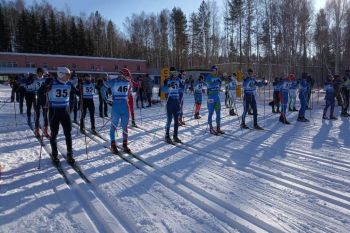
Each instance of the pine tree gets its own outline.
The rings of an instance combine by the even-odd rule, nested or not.
[[[51,54],[56,54],[59,52],[58,43],[58,32],[57,34],[58,28],[57,21],[55,15],[56,14],[52,9],[49,14],[49,18],[48,23],[49,24],[48,31],[48,52]]]
[[[187,54],[188,40],[186,31],[187,29],[187,21],[185,16],[183,12],[180,8],[173,8],[171,16],[173,25],[174,33],[173,49],[174,51],[175,57],[173,63],[174,61],[175,66],[180,67],[186,67],[187,65]]]
[[[47,51],[49,46],[48,35],[48,28],[45,16],[43,14],[40,18],[40,25],[39,42],[38,52],[42,53],[46,53],[49,51]]]
[[[69,44],[69,53],[73,55],[77,55],[78,53],[78,46],[79,42],[78,37],[78,32],[75,21],[74,17],[71,17],[70,21],[69,30],[69,38],[68,36]]]
[[[29,24],[28,19],[28,14],[26,10],[23,10],[19,16],[16,29],[16,50],[19,52],[27,52],[28,44],[28,39],[27,37]]]
[[[5,21],[5,17],[3,13],[3,9],[1,3],[0,6],[0,51],[10,51],[10,33],[8,23],[9,22]]]
[[[86,33],[84,23],[82,19],[80,17],[78,21],[77,38],[78,43],[77,48],[77,55],[81,55],[79,56],[85,55],[87,54]]]

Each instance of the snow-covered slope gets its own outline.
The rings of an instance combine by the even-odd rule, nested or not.
[[[180,128],[179,137],[185,143],[175,146],[164,143],[165,105],[156,105],[146,109],[136,110],[138,128],[129,128],[129,145],[136,157],[126,154],[120,157],[112,154],[106,148],[109,144],[109,119],[96,117],[97,130],[103,138],[81,135],[77,125],[73,125],[73,146],[77,164],[92,183],[87,183],[60,157],[61,162],[70,183],[68,185],[52,164],[48,153],[50,149],[49,141],[45,139],[46,146],[42,151],[41,169],[38,169],[40,144],[27,124],[25,116],[18,115],[18,103],[0,103],[0,162],[2,169],[0,184],[0,232],[189,232],[350,232],[350,152],[349,119],[343,118],[336,121],[321,121],[323,102],[322,97],[315,94],[313,111],[306,113],[311,123],[300,123],[295,121],[297,113],[287,113],[293,125],[283,125],[278,122],[278,116],[271,113],[268,103],[269,93],[259,93],[259,124],[265,127],[266,131],[240,130],[237,116],[228,116],[228,111],[222,102],[222,129],[227,133],[223,136],[213,136],[208,133],[206,121],[207,110],[205,104],[201,110],[202,120],[193,120],[193,96],[186,93],[184,111],[186,126]],[[0,101],[6,101],[10,94],[10,87],[0,85]],[[65,140],[62,132],[58,135],[59,151],[65,154]],[[242,113],[242,102],[238,101],[238,111]],[[117,144],[121,145],[121,134],[119,130]],[[251,118],[247,116],[247,125],[251,126]],[[98,102],[96,98],[95,104],[98,115]],[[86,126],[90,125],[87,117]]]

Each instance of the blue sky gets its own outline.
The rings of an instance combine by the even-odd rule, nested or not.
[[[48,2],[59,10],[64,10],[68,8],[72,15],[80,15],[80,13],[84,13],[87,15],[97,10],[101,13],[104,18],[110,19],[118,26],[119,30],[124,31],[123,23],[126,17],[132,15],[132,13],[141,13],[143,10],[147,13],[153,12],[158,13],[165,8],[171,10],[175,6],[181,8],[187,16],[192,12],[197,11],[202,0],[45,0]],[[316,11],[325,5],[326,0],[314,0],[315,7]],[[225,0],[216,0],[220,14],[221,14]],[[30,5],[35,1],[33,0],[25,1],[27,5]],[[37,0],[39,3],[41,0]]]

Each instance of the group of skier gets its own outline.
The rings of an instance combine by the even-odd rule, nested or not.
[[[138,85],[127,68],[123,68],[118,75],[111,75],[98,80],[96,86],[90,75],[84,75],[83,79],[78,79],[76,74],[65,67],[57,67],[57,74],[53,77],[45,73],[43,69],[38,68],[36,74],[32,74],[26,79],[20,81],[18,85],[23,91],[27,106],[27,121],[31,126],[31,107],[34,106],[35,114],[35,123],[34,132],[36,136],[40,137],[39,124],[41,112],[44,120],[43,135],[49,138],[52,150],[52,159],[55,164],[59,163],[57,145],[56,140],[60,124],[62,125],[67,147],[67,159],[69,163],[74,163],[71,132],[72,126],[71,113],[73,113],[73,122],[78,124],[76,111],[81,110],[80,127],[81,133],[85,133],[85,118],[88,109],[90,115],[91,127],[91,133],[96,134],[95,125],[95,117],[94,94],[96,89],[98,93],[100,102],[99,112],[101,117],[108,117],[107,103],[112,106],[110,130],[111,150],[114,154],[119,152],[116,145],[115,130],[122,129],[123,138],[122,147],[125,152],[132,152],[128,146],[128,132],[129,116],[131,116],[131,125],[136,127],[132,90]],[[295,104],[297,95],[299,91],[300,108],[297,120],[303,122],[309,121],[305,118],[305,109],[311,108],[310,101],[313,81],[307,73],[303,73],[298,80],[293,73],[284,78],[276,78],[272,84],[274,92],[271,104],[273,113],[280,113],[279,121],[285,124],[290,124],[286,118],[287,109],[291,111],[297,111]],[[206,89],[208,114],[207,125],[211,134],[218,135],[226,133],[221,129],[221,106],[220,95],[222,83],[217,66],[212,66],[210,74],[200,76],[193,84],[194,103],[194,118],[199,120],[204,90]],[[178,72],[175,68],[171,66],[169,75],[161,87],[161,92],[165,93],[166,99],[166,113],[167,119],[165,127],[165,143],[181,143],[178,133],[179,125],[185,125],[183,118],[184,93],[186,87],[184,77],[186,72],[182,71]],[[328,77],[325,83],[325,96],[326,104],[322,117],[326,119],[327,108],[331,107],[330,114],[330,119],[337,119],[334,115],[335,98],[340,94],[338,102],[342,107],[341,116],[348,117],[350,82],[350,71],[347,70],[343,79],[338,75]],[[268,85],[268,80],[257,80],[252,69],[247,69],[247,75],[243,81],[243,112],[241,117],[240,128],[247,129],[245,119],[248,112],[252,112],[254,129],[263,130],[257,121],[257,88]],[[238,115],[236,104],[237,79],[234,73],[230,78],[226,88],[229,99],[229,115]],[[170,137],[170,126],[174,119],[173,138]],[[215,128],[213,125],[212,118],[215,111]],[[50,125],[51,135],[47,132]],[[23,108],[20,104],[20,111],[23,112]]]

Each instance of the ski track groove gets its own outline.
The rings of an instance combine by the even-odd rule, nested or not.
[[[317,223],[319,221],[314,221]],[[296,204],[294,203],[289,203],[292,204]],[[153,163],[152,166],[154,166]],[[138,129],[137,127],[136,129]],[[249,174],[249,173],[248,172],[248,174]],[[271,204],[270,203],[270,205],[271,205]]]
[[[315,159],[317,159],[323,162],[337,166],[340,166],[346,169],[346,170],[350,169],[350,163],[347,162],[339,159],[333,158],[329,159],[331,158],[321,156],[317,156],[312,152],[305,151],[298,149],[293,148],[293,149],[287,147],[283,149],[283,148],[279,146],[273,145],[274,147],[283,153],[284,152],[289,152],[294,154],[303,156]],[[271,143],[261,142],[258,141],[253,139],[248,139],[244,137],[234,136],[236,135],[230,135],[226,134],[226,136],[230,136],[231,139],[242,140],[244,141],[253,143],[258,145],[259,146],[265,146],[265,148],[269,148],[271,151],[272,147],[271,149],[272,144]],[[189,125],[184,126],[188,129],[199,131],[199,129],[191,128],[194,127],[198,127],[198,125],[194,126],[194,125],[189,126]],[[159,127],[154,130],[149,130],[150,133],[153,133],[159,131]],[[264,130],[266,131],[253,131],[255,132],[264,133],[268,133],[269,131]],[[224,125],[228,123],[223,121],[222,125]],[[250,132],[246,130],[248,134]]]
[[[125,158],[130,164],[143,171],[154,178],[166,187],[185,198],[199,207],[204,210],[209,210],[213,213],[217,214],[215,216],[235,228],[237,227],[245,232],[257,231],[278,232],[282,232],[282,231],[258,219],[227,203],[208,193],[204,190],[200,189],[193,185],[165,171],[160,167],[154,164],[151,164],[143,160],[138,159],[128,154],[120,155],[120,156]],[[157,171],[162,173],[157,175]],[[211,201],[211,205],[206,203]],[[106,138],[102,141],[106,142]],[[146,170],[145,166],[149,168]],[[166,176],[167,180],[163,177]],[[234,224],[230,222],[236,222]],[[144,166],[138,164],[140,163]]]
[[[102,140],[105,142],[107,141],[98,137],[99,136],[93,137],[96,135],[92,135],[89,131],[89,133],[87,133],[87,137],[88,137],[98,145],[105,149],[108,149],[108,153],[109,153],[114,156],[111,157],[114,158],[118,158],[125,162],[129,165],[131,164],[133,166],[138,170],[142,172],[147,175],[151,175],[149,173],[144,171],[143,166],[132,162],[123,156],[117,155],[115,155],[110,152],[109,147],[105,145],[105,143],[104,142],[102,146],[100,140]],[[154,179],[154,177],[152,174],[153,179],[157,181],[162,185],[169,190],[170,190],[175,193],[176,193],[183,198],[186,199],[186,197],[185,197],[181,195],[165,184],[157,179]],[[187,201],[191,202],[199,208],[205,211],[206,210],[201,207],[203,206],[198,205],[192,201],[187,198]],[[237,226],[233,225],[221,220],[218,218],[221,222],[228,224],[230,227],[237,228]],[[78,126],[74,124],[75,129],[76,128],[80,128]],[[148,205],[150,206],[153,204],[151,203]],[[145,191],[146,189],[148,187],[145,187]]]
[[[250,164],[246,169],[247,170],[259,177],[262,177],[268,180],[274,181],[280,184],[293,189],[293,186],[297,190],[306,194],[314,195],[328,202],[339,206],[346,209],[350,209],[350,197],[340,193],[324,189],[315,185],[310,184],[293,178],[288,176],[284,175],[280,179],[281,174],[277,174],[270,171],[261,167]],[[176,145],[192,153],[196,153],[199,151],[195,151],[189,150],[184,146]],[[161,137],[160,135],[156,133],[157,137]],[[143,130],[146,132],[148,130]]]
[[[121,222],[110,213],[110,209],[106,207],[101,199],[96,193],[91,186],[91,185],[86,183],[73,169],[73,168],[61,159],[60,160],[61,165],[66,175],[70,181],[69,189],[70,189],[78,200],[85,204],[80,207],[85,210],[85,212],[91,222],[99,232],[129,232],[123,227],[125,226],[119,225]],[[47,142],[48,141],[44,136],[43,141],[44,145],[43,148],[47,154],[51,154],[51,150],[49,150]],[[58,151],[62,157],[62,152],[58,144]],[[104,216],[99,216],[99,212],[104,212]],[[94,200],[92,204],[92,200]]]

